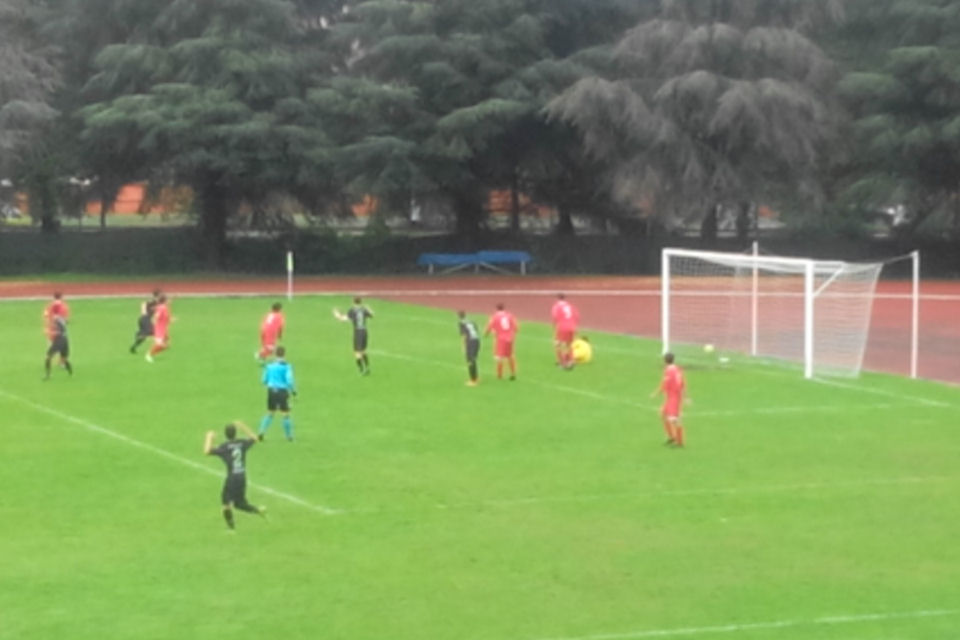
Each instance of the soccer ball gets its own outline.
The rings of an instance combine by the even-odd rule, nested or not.
[[[703,351],[707,354],[712,354],[715,350],[714,345],[713,345],[709,343],[703,346]]]

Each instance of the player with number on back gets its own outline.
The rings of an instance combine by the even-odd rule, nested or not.
[[[356,363],[361,375],[370,375],[369,359],[366,353],[368,340],[367,325],[367,320],[374,317],[372,311],[363,304],[361,297],[355,297],[353,305],[346,314],[342,313],[337,309],[333,309],[333,314],[336,319],[345,322],[350,322],[353,328],[353,346]]]
[[[477,359],[480,347],[480,333],[475,323],[466,317],[465,311],[458,311],[458,321],[459,331],[464,341],[464,351],[468,367],[468,377],[467,386],[475,386],[478,384],[478,378]]]
[[[667,439],[666,445],[684,447],[684,429],[680,419],[681,406],[685,399],[684,395],[686,389],[683,371],[675,362],[674,353],[666,352],[663,357],[665,365],[662,380],[660,384],[651,395],[651,398],[661,394],[665,395],[665,400],[661,408],[661,416]]]
[[[266,512],[265,507],[257,507],[249,503],[246,497],[246,453],[257,442],[254,433],[243,422],[235,421],[225,426],[226,441],[214,448],[215,432],[211,430],[206,433],[204,445],[204,455],[217,455],[226,464],[227,473],[221,494],[223,516],[229,528],[233,530],[235,526],[232,509],[235,507],[240,510],[265,516]],[[244,439],[236,439],[236,433],[239,427],[248,437]]]
[[[271,310],[265,317],[261,324],[260,333],[261,349],[256,353],[256,358],[261,362],[275,352],[278,340],[282,338],[283,332],[285,325],[285,319],[282,309],[282,304],[278,302],[271,305]]]
[[[555,348],[556,364],[570,370],[574,365],[572,346],[579,319],[579,313],[575,306],[565,299],[565,294],[559,293],[556,300],[551,309],[551,317],[555,331]]]
[[[504,358],[508,361],[510,369],[510,381],[516,380],[516,362],[514,352],[514,343],[516,334],[519,328],[518,322],[513,314],[505,310],[504,303],[497,303],[496,311],[489,320],[484,335],[488,335],[492,332],[496,334],[496,339],[494,355],[498,380],[502,379]]]

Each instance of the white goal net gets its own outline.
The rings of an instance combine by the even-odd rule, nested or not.
[[[884,263],[856,263],[665,248],[662,255],[662,337],[664,351],[709,345],[721,352],[803,363],[806,378],[816,374],[857,375],[862,368],[877,280]]]

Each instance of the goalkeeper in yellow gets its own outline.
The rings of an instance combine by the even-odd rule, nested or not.
[[[586,336],[577,336],[571,344],[571,350],[573,359],[576,364],[583,364],[591,362],[593,355],[593,349],[591,344]]]

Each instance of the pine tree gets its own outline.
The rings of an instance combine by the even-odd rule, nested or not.
[[[833,64],[803,30],[816,29],[838,16],[839,2],[779,0],[663,0],[654,16],[635,25],[616,45],[605,65],[595,75],[581,79],[548,106],[551,115],[578,128],[589,151],[607,163],[610,189],[616,201],[633,204],[652,200],[655,213],[673,225],[711,213],[720,205],[772,197],[775,189],[786,187],[802,196],[813,197],[819,193],[818,169],[836,129],[836,111],[830,102],[836,72]]]

